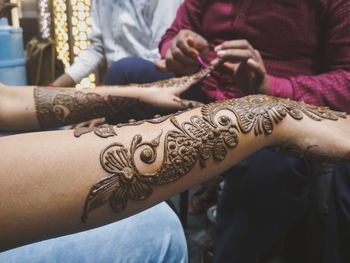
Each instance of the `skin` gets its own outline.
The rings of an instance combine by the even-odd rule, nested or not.
[[[224,68],[230,74],[234,76],[234,78],[239,88],[247,90],[251,94],[255,93],[268,94],[269,90],[269,87],[266,69],[259,51],[253,48],[247,40],[234,40],[230,41],[227,41],[215,47],[215,51],[219,57],[211,63],[214,67],[222,63]]]
[[[227,41],[215,47],[217,58],[212,61],[211,65],[218,68],[217,70],[223,71],[233,76],[236,85],[243,90],[247,90],[251,94],[268,94],[269,90],[269,85],[266,70],[260,52],[252,47],[248,40],[237,40]],[[209,49],[208,43],[201,35],[189,30],[181,30],[171,42],[164,58],[155,64],[158,69],[163,72],[173,72],[179,76],[187,75],[197,71],[200,65],[196,58],[198,54],[204,59],[207,57]]]
[[[89,131],[77,134],[70,130],[23,134],[0,138],[0,179],[0,200],[7,200],[0,203],[0,249],[4,250],[36,241],[89,229],[121,219],[136,213],[208,179],[209,180],[256,151],[264,147],[298,146],[300,156],[307,152],[309,157],[325,156],[333,160],[349,160],[350,144],[350,118],[344,114],[331,112],[324,108],[315,108],[304,104],[267,97],[256,98],[249,97],[230,101],[218,102],[165,118],[160,121],[148,121],[138,124],[112,128],[112,132],[102,129],[108,136],[101,137],[98,132]],[[201,156],[201,161],[189,162],[184,159],[186,166],[174,166],[170,163],[171,149],[176,149],[175,154],[186,153],[187,148],[196,156]],[[136,180],[146,179],[153,174],[159,174],[141,188],[132,186]],[[137,190],[129,190],[125,202],[120,191],[126,187]],[[125,157],[118,153],[120,149],[124,149]],[[157,154],[153,160],[150,148]],[[176,147],[170,146],[176,137]],[[198,143],[205,148],[197,148]],[[130,185],[127,178],[133,181]]]
[[[195,185],[214,177],[256,151],[264,147],[270,147],[282,153],[325,160],[350,160],[350,119],[346,114],[287,100],[264,96],[253,96],[205,105],[188,111],[154,119],[123,125],[71,130],[30,133],[0,138],[0,184],[2,188],[0,192],[0,206],[0,250],[5,250],[33,242],[92,228],[125,218],[160,202]],[[65,116],[64,120],[79,118],[79,111],[83,105],[70,102],[88,95],[93,98],[97,97],[102,105],[111,96],[142,100],[147,103],[179,106],[177,95],[189,85],[201,79],[210,72],[209,68],[194,75],[134,87],[93,89],[92,97],[90,91],[28,87],[0,87],[1,100],[0,125],[11,125],[12,129],[39,129],[45,112],[58,113],[58,117]],[[149,95],[165,91],[164,101]],[[114,114],[118,114],[118,108],[112,105]],[[57,124],[62,124],[62,118],[58,118]],[[39,92],[45,95],[34,95]],[[5,118],[9,113],[11,118]]]
[[[196,101],[189,101],[180,99],[180,94],[203,78],[212,70],[209,68],[189,77],[177,78],[169,80],[156,82],[151,85],[135,85],[121,86],[101,87],[90,90],[78,90],[69,88],[31,87],[11,87],[0,84],[0,130],[11,131],[35,130],[52,128],[88,120],[93,118],[103,117],[112,114],[116,114],[124,112],[130,107],[134,107],[143,103],[149,104],[164,109],[184,109],[198,105]],[[74,110],[71,105],[79,108]]]
[[[209,49],[208,42],[203,37],[193,31],[182,29],[172,41],[170,46],[166,53],[164,59],[156,62],[155,65],[157,69],[163,72],[172,72],[179,76],[188,75],[198,71],[200,64],[196,58],[199,54],[203,58],[207,57]]]

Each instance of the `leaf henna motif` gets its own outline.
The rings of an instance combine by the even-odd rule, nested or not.
[[[346,118],[346,114],[329,110],[329,108],[313,106],[284,99],[280,99],[263,95],[252,95],[247,97],[220,102],[215,102],[201,107],[201,116],[192,116],[189,121],[180,124],[174,115],[168,118],[174,127],[165,134],[164,141],[163,161],[159,169],[152,174],[142,174],[138,169],[135,161],[136,153],[141,152],[139,158],[145,164],[152,164],[157,158],[157,148],[160,144],[161,134],[150,142],[142,142],[142,135],[134,136],[129,150],[119,143],[110,144],[101,154],[100,160],[103,168],[110,176],[103,179],[91,188],[85,203],[83,219],[86,220],[88,212],[108,202],[114,211],[120,212],[126,209],[128,199],[135,200],[145,200],[152,194],[153,190],[152,186],[166,184],[176,181],[191,171],[198,162],[201,167],[205,167],[205,161],[212,158],[217,161],[224,160],[229,149],[235,148],[239,142],[238,133],[245,134],[254,131],[255,136],[272,134],[275,125],[280,122],[288,115],[297,120],[303,119],[304,114],[317,122],[326,119],[335,121],[339,118]]]
[[[106,138],[110,137],[117,136],[112,125],[104,124],[97,127],[84,127],[76,128],[74,131],[74,135],[75,137],[79,137],[87,133],[93,132],[98,136],[102,138]]]

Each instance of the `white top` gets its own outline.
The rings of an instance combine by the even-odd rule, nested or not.
[[[130,56],[141,57],[153,61],[159,59],[158,44],[162,36],[170,26],[176,15],[177,9],[184,0],[92,0],[91,13],[91,32],[89,35],[90,44],[87,50],[83,51],[72,66],[65,72],[77,83],[83,78],[87,76],[95,70],[103,60],[105,55],[109,66],[114,62],[122,58]]]

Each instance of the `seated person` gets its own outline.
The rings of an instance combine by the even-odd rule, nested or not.
[[[92,27],[89,36],[90,44],[86,51],[82,52],[72,66],[66,70],[66,72],[55,81],[54,85],[62,87],[73,86],[83,78],[95,71],[105,58],[109,66],[114,62],[122,58],[131,56],[138,57],[153,61],[159,59],[157,45],[165,31],[170,25],[176,14],[178,8],[183,0],[169,0],[165,1],[157,0],[146,0],[132,1],[128,0],[118,1],[113,1],[93,0],[91,8],[91,15]]]

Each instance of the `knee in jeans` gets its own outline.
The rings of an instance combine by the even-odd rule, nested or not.
[[[105,84],[112,84],[117,85],[130,84],[131,82],[135,82],[135,76],[139,76],[139,71],[142,70],[143,66],[144,63],[142,63],[144,60],[140,58],[134,57],[128,57],[119,60],[113,63],[112,64],[106,74],[104,81]]]

